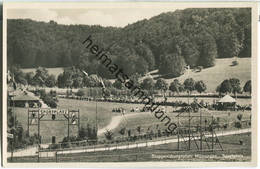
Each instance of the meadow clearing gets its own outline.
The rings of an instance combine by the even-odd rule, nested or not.
[[[251,79],[251,58],[226,58],[224,59],[216,59],[215,64],[215,66],[208,68],[204,69],[203,68],[201,72],[195,72],[191,70],[186,72],[182,75],[176,78],[173,78],[165,79],[168,84],[170,84],[174,79],[178,79],[182,84],[186,78],[192,78],[196,81],[201,80],[207,85],[207,89],[206,92],[210,93],[215,92],[217,87],[223,80],[231,78],[236,78],[240,80],[241,86],[242,88],[246,82],[247,81]],[[59,74],[63,73],[63,69],[64,68],[61,67],[57,68],[45,68],[47,69],[49,74],[53,75],[57,78]],[[147,73],[146,76],[142,77],[142,79],[149,77],[156,79],[160,77],[158,74],[158,70],[154,70],[152,71]],[[24,73],[33,72],[35,73],[36,69],[37,68],[28,68],[26,69],[21,69]],[[64,92],[63,89],[55,88],[51,89],[47,89],[50,90],[55,90],[62,93]],[[232,66],[232,61],[234,61],[235,59],[238,63],[238,65],[234,66]],[[116,79],[111,79],[109,80],[113,83]],[[75,91],[78,89],[74,89]]]
[[[55,68],[45,68],[47,69],[49,74],[52,75],[53,75],[57,78],[59,74],[63,73],[64,68],[62,67],[57,67]],[[22,68],[24,69],[20,69],[25,73],[31,72],[35,73],[36,72],[36,68]]]
[[[215,66],[208,68],[204,69],[203,68],[201,72],[192,72],[194,71],[187,72],[179,77],[172,79],[167,79],[165,80],[169,83],[171,82],[175,79],[177,79],[181,82],[185,82],[183,81],[188,78],[192,78],[196,81],[201,80],[207,85],[207,92],[215,92],[217,87],[220,83],[226,79],[232,78],[236,78],[240,80],[240,81],[242,88],[246,82],[247,81],[251,79],[251,58],[226,58],[224,59],[216,59],[215,64]],[[233,66],[231,66],[233,60],[237,60],[238,64],[239,65]]]

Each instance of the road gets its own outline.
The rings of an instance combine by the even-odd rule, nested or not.
[[[177,138],[164,138],[161,140],[152,141],[137,143],[133,143],[122,145],[114,145],[110,147],[105,147],[102,145],[98,146],[100,147],[86,148],[81,148],[70,150],[68,150],[58,151],[57,154],[69,154],[87,152],[107,151],[118,149],[128,149],[140,147],[150,147],[150,146],[166,144],[171,143],[175,143],[178,141]],[[37,148],[35,147],[27,149],[17,152],[14,152],[13,156],[15,157],[30,156],[37,156]],[[240,129],[242,130],[238,130],[228,131],[216,133],[218,137],[244,133],[251,132],[251,129]],[[43,157],[50,157],[55,155],[55,151],[51,152],[41,152],[40,156]],[[12,155],[9,153],[6,155],[9,157]],[[211,135],[206,135],[206,137],[211,137]],[[195,138],[198,139],[200,138]]]
[[[150,146],[166,144],[171,143],[175,143],[179,140],[176,138],[170,139],[164,138],[166,139],[161,140],[145,142],[141,143],[133,143],[125,145],[119,145],[108,147],[102,147],[96,148],[98,147],[85,149],[70,150],[57,152],[57,154],[69,154],[86,152],[90,152],[105,151],[116,150],[123,149],[127,149],[145,147],[150,147]],[[239,130],[229,131],[217,133],[217,136],[225,136],[244,133],[251,132],[251,129],[243,129]],[[211,137],[211,134],[207,135],[204,136],[208,137]],[[199,139],[199,137],[195,137],[195,139]],[[45,156],[49,154],[46,154],[42,156]],[[182,139],[181,141],[183,141]]]

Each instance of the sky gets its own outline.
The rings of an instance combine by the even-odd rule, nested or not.
[[[123,27],[127,25],[143,19],[148,19],[161,13],[165,12],[169,12],[169,9],[161,8],[150,9],[138,8],[126,9],[128,8],[106,9],[108,8],[104,9],[48,9],[8,9],[7,14],[7,19],[25,19],[27,18],[38,21],[50,22],[48,21],[53,20],[60,24],[66,24],[64,25],[75,24],[95,25],[108,26]],[[172,12],[177,9],[171,9]]]

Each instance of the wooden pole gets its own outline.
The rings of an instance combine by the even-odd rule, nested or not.
[[[97,117],[97,110],[98,112],[97,108],[98,110],[97,105],[97,99],[95,97],[96,107],[96,132],[98,132],[98,128]]]
[[[14,132],[12,132],[13,136],[11,148],[11,161],[13,161],[13,153],[14,149],[15,137],[15,131],[14,131],[16,128],[16,120],[14,110],[14,103],[13,101],[11,109],[13,116],[13,126],[14,124],[13,128],[15,129],[11,130]]]
[[[178,150],[180,150],[180,143],[179,132],[179,128],[177,128],[178,140]],[[179,123],[180,125],[179,120],[179,115],[178,118],[178,127],[180,126]]]
[[[39,114],[40,110],[38,110],[38,160],[36,161],[40,162],[40,141],[41,143],[40,134],[40,116],[39,118],[40,114],[40,112]]]
[[[80,110],[78,108],[78,136],[80,132]]]
[[[11,163],[13,161],[13,157],[14,145],[14,137],[12,140],[11,153]],[[13,136],[14,136],[14,135],[13,134]]]
[[[13,161],[13,156],[14,146],[15,136],[15,132],[13,132],[14,131],[13,129],[12,131],[13,136],[12,140],[11,151],[11,161]],[[13,116],[13,122],[14,128],[15,130],[15,116],[14,118]],[[13,105],[12,103],[12,110],[11,110],[13,115],[14,117],[14,112]]]
[[[69,142],[70,132],[70,111],[68,109],[68,132],[67,130],[68,134],[68,140]]]
[[[188,147],[189,151],[191,147],[191,142],[190,131],[191,128],[190,119],[191,121],[190,117],[191,119],[190,114],[191,116],[190,112],[191,113],[189,109],[189,132],[188,130],[189,134],[188,132],[189,136]]]
[[[29,119],[30,121],[29,114],[29,108],[28,111],[28,137],[29,135],[29,126],[30,124]]]
[[[212,125],[211,123],[212,127],[211,126],[212,130],[212,152],[214,149],[214,133],[213,129],[214,131],[213,126],[213,115],[212,118]]]
[[[202,115],[200,110],[200,150],[202,150]]]
[[[57,151],[55,153],[55,158],[56,164],[58,162]]]

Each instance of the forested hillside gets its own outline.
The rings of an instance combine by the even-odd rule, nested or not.
[[[159,69],[160,74],[176,77],[184,73],[184,67],[189,64],[191,67],[202,66],[203,68],[214,66],[216,58],[247,57],[251,57],[251,11],[249,8],[231,9],[225,9],[192,9],[178,10],[174,12],[163,13],[148,20],[142,20],[122,28],[81,25],[60,25],[52,21],[48,23],[17,19],[8,20],[8,65],[18,64],[23,68],[31,68],[40,66],[47,67],[65,67],[74,66],[83,69],[90,74],[98,71],[100,75],[106,78],[111,78],[111,76],[89,51],[82,46],[81,42],[91,34],[93,42],[106,50],[113,61],[124,69],[125,74],[131,75],[135,73],[143,74],[154,69]]]

